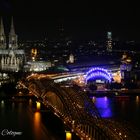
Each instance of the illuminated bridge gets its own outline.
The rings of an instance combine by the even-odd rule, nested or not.
[[[48,76],[44,75],[39,75],[39,74],[35,76],[34,75],[27,77],[25,82],[24,83],[24,88],[28,88],[29,91],[34,95],[45,105],[51,109],[53,113],[61,119],[67,127],[68,126],[71,130],[71,131],[78,135],[82,140],[131,140],[135,139],[136,135],[130,133],[128,129],[125,127],[113,121],[106,121],[102,119],[96,108],[94,104],[88,97],[88,96],[75,86],[66,86],[63,84],[53,82],[53,80],[48,78]]]

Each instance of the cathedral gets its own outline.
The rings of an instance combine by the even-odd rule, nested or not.
[[[4,27],[2,17],[0,20],[0,70],[3,71],[8,71],[17,72],[22,69],[25,59],[25,54],[24,50],[20,49],[19,50],[18,43],[18,36],[16,35],[14,27],[13,18],[12,18],[11,22],[11,26],[9,35],[7,38],[4,31]],[[7,39],[8,37],[8,41]]]

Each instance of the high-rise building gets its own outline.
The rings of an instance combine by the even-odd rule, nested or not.
[[[112,32],[107,32],[107,49],[106,47],[107,51],[111,52],[112,50]]]
[[[18,48],[18,43],[17,36],[15,32],[13,20],[13,19],[12,17],[11,27],[9,35],[9,40],[7,45],[6,42],[6,36],[4,32],[4,28],[2,19],[1,17],[0,26],[0,70],[5,71],[12,71],[16,72],[20,70],[23,66],[23,65],[25,58],[25,54],[24,50]]]

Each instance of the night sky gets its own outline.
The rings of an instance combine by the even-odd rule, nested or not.
[[[16,32],[21,40],[29,40],[38,38],[39,39],[43,38],[46,36],[51,36],[58,33],[57,32],[60,25],[63,25],[66,34],[78,38],[88,38],[98,40],[106,38],[106,31],[112,31],[114,38],[118,38],[124,40],[135,40],[140,41],[140,11],[139,4],[135,3],[123,2],[125,3],[119,2],[113,2],[111,3],[106,1],[106,3],[101,1],[96,2],[93,0],[92,2],[87,0],[83,2],[62,1],[58,0],[56,1],[52,0],[45,2],[41,0],[0,0],[0,15],[2,15],[5,23],[6,30],[7,34],[9,30],[9,24],[11,15],[13,15],[15,23]]]

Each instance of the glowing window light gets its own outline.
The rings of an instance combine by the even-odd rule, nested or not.
[[[98,77],[103,77],[110,82],[111,82],[112,76],[107,70],[103,68],[96,67],[91,69],[86,73],[86,81],[88,81],[89,79],[100,78]]]

